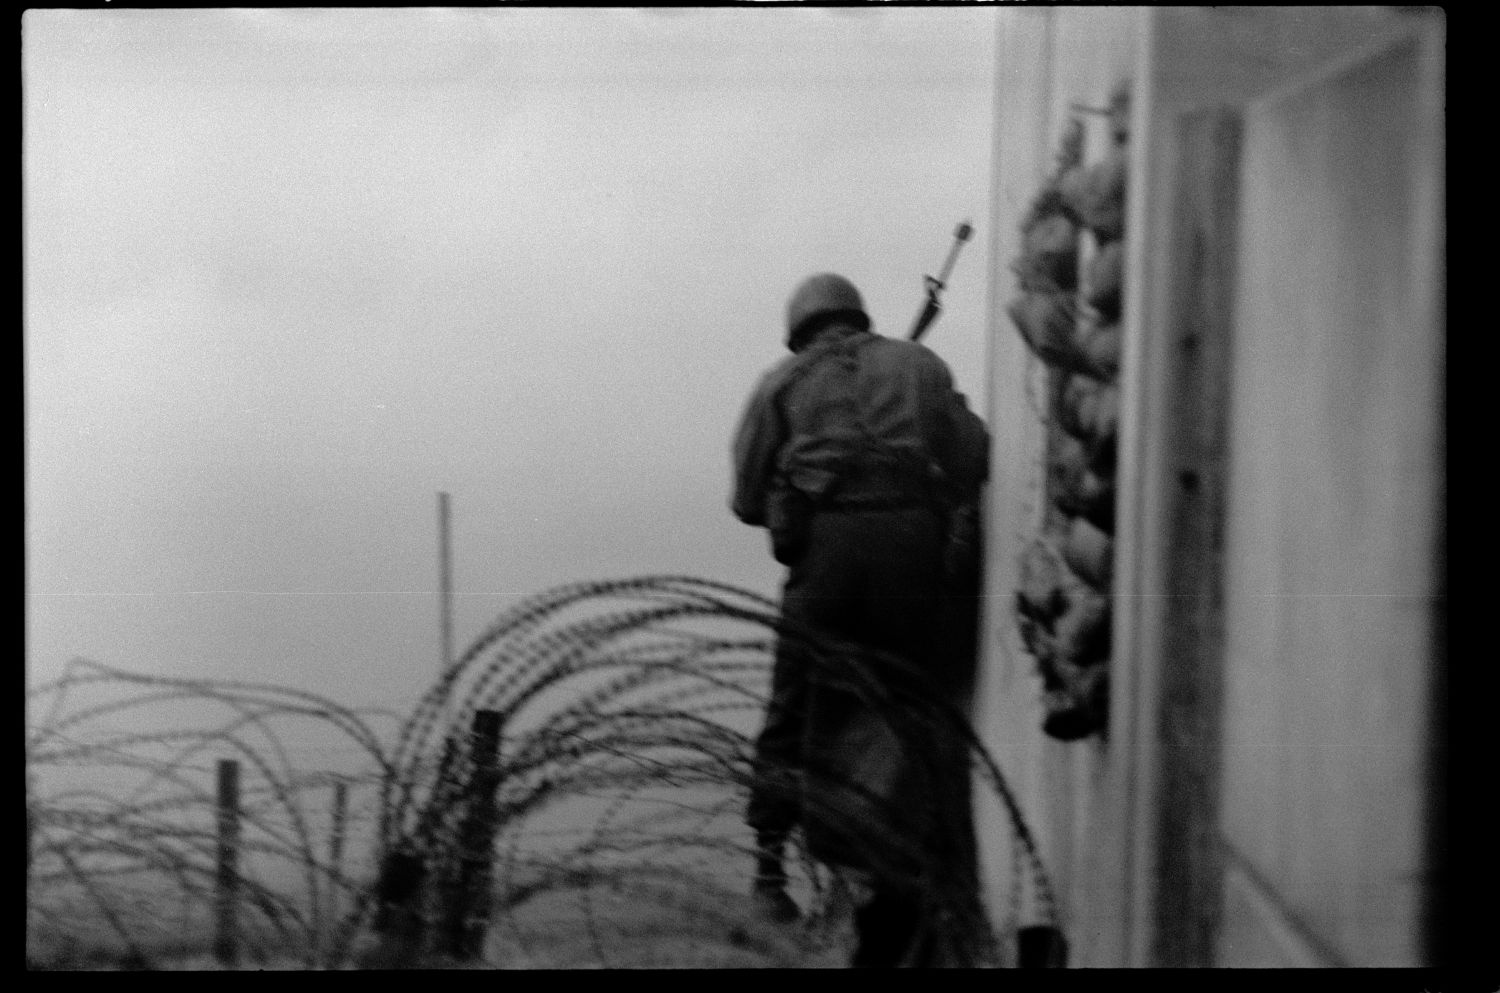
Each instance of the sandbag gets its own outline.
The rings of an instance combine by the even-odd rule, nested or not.
[[[1084,441],[1090,471],[1103,476],[1112,476],[1115,468],[1118,436],[1120,390],[1114,383],[1103,384],[1090,398],[1091,402],[1086,411],[1086,436]]]
[[[1108,320],[1118,319],[1121,311],[1124,252],[1124,240],[1116,240],[1103,245],[1095,254],[1086,267],[1084,290],[1084,301]]]
[[[1044,711],[1043,730],[1049,736],[1062,741],[1074,741],[1104,730],[1108,722],[1108,667],[1102,664],[1086,667],[1070,667],[1065,662],[1058,672],[1058,686],[1044,691],[1042,702]]]
[[[1090,470],[1081,475],[1075,506],[1077,511],[1073,516],[1081,517],[1106,534],[1113,535],[1115,531],[1115,486],[1114,477],[1097,474]]]
[[[1100,380],[1074,373],[1066,378],[1058,391],[1055,410],[1058,425],[1071,436],[1083,440],[1088,433],[1087,412],[1094,401],[1092,396],[1101,385]]]
[[[1061,598],[1066,570],[1059,552],[1047,541],[1039,538],[1033,541],[1022,555],[1017,593],[1018,610],[1025,616],[1041,621],[1049,627],[1053,618],[1066,606]]]
[[[1083,474],[1088,471],[1088,454],[1082,442],[1066,434],[1056,435],[1048,449],[1046,466],[1049,492],[1057,494],[1067,493],[1072,494],[1080,492]]]
[[[1068,606],[1056,620],[1054,627],[1054,645],[1057,656],[1075,665],[1084,666],[1103,661],[1108,657],[1110,648],[1111,624],[1110,597],[1091,590],[1078,590],[1068,597]]]
[[[1022,612],[1018,626],[1024,648],[1037,662],[1038,672],[1042,675],[1045,687],[1061,686],[1060,679],[1052,668],[1052,660],[1056,654],[1056,645],[1054,636],[1042,622],[1027,616]]]
[[[1108,591],[1112,581],[1113,540],[1109,535],[1082,517],[1073,518],[1062,551],[1062,557],[1069,570],[1097,591]]]
[[[1022,586],[1016,593],[1018,625],[1026,651],[1032,655],[1043,684],[1044,733],[1061,740],[1076,740],[1103,729],[1107,714],[1107,658],[1110,646],[1110,599],[1096,592],[1070,570],[1048,543],[1040,538],[1029,546],[1022,559]]]
[[[1075,312],[1064,293],[1027,293],[1011,301],[1006,310],[1030,349],[1045,363],[1070,371],[1083,371],[1093,367],[1081,352],[1075,329]]]
[[[1063,213],[1053,213],[1040,218],[1024,232],[1021,256],[1012,267],[1019,277],[1023,290],[1043,292],[1074,289],[1077,285],[1078,271],[1078,229],[1076,224]]]
[[[1130,131],[1131,104],[1128,84],[1122,83],[1111,92],[1108,107],[1108,121],[1112,142],[1118,146],[1123,146],[1128,142]]]
[[[1084,517],[1095,526],[1110,534],[1114,532],[1115,483],[1112,476],[1099,474],[1089,469],[1085,469],[1068,480],[1068,485],[1055,487],[1052,491],[1054,506],[1067,517]]]
[[[1081,225],[1085,222],[1082,209],[1088,198],[1088,168],[1080,163],[1069,168],[1058,177],[1056,185],[1058,195],[1067,212]]]
[[[1083,361],[1078,368],[1099,379],[1108,380],[1116,378],[1120,368],[1122,352],[1122,333],[1119,323],[1089,323],[1078,329],[1077,351]]]
[[[1060,214],[1067,216],[1069,210],[1060,190],[1054,182],[1047,182],[1033,198],[1019,226],[1020,230],[1024,236],[1034,227],[1053,215]]]
[[[1097,164],[1073,168],[1059,180],[1059,190],[1070,212],[1085,226],[1090,229],[1101,244],[1117,241],[1123,234],[1126,181],[1126,151],[1122,148],[1112,148]]]
[[[1065,383],[1060,392],[1056,410],[1059,426],[1070,435],[1078,439],[1091,449],[1099,443],[1110,440],[1117,433],[1119,400],[1118,388],[1114,383],[1083,375],[1072,375]]]

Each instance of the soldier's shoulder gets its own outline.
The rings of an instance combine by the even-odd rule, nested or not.
[[[873,348],[893,353],[906,354],[923,354],[937,357],[925,344],[905,338],[889,336],[876,333],[872,331],[866,336],[867,346]]]
[[[781,358],[763,373],[757,385],[755,393],[762,395],[771,393],[779,389],[797,375],[797,371],[804,362],[802,356],[791,354]]]
[[[897,361],[911,362],[929,365],[946,370],[946,364],[940,356],[922,343],[906,339],[873,335],[870,347],[878,351],[881,355]]]

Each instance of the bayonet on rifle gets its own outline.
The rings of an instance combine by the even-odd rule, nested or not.
[[[969,238],[973,230],[971,225],[966,221],[959,224],[955,231],[953,244],[938,277],[924,276],[924,280],[927,298],[909,334],[909,340],[918,341],[942,310],[939,295],[943,289],[963,243]]]

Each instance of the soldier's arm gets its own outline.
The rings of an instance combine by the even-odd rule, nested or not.
[[[741,416],[732,445],[733,487],[730,503],[731,510],[743,523],[763,527],[766,522],[766,503],[776,468],[777,455],[785,440],[781,420],[774,407],[774,376],[767,376],[752,396]]]
[[[964,395],[956,390],[951,373],[941,358],[924,347],[924,372],[928,380],[928,396],[936,407],[934,453],[945,476],[960,499],[972,499],[981,484],[987,480],[989,469],[989,435],[984,421],[970,409]]]
[[[948,473],[955,486],[966,498],[974,493],[989,478],[989,437],[987,427],[981,418],[970,410],[963,395],[952,391],[949,401],[949,419],[951,434]]]

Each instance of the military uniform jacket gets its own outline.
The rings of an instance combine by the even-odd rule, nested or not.
[[[816,504],[930,498],[956,503],[972,499],[988,473],[988,436],[984,425],[954,388],[951,372],[938,356],[921,343],[885,337],[847,325],[834,325],[821,332],[807,347],[776,365],[762,378],[744,410],[733,443],[734,482],[730,508],[745,524],[766,525],[768,499],[778,487],[791,487],[809,496]]]

